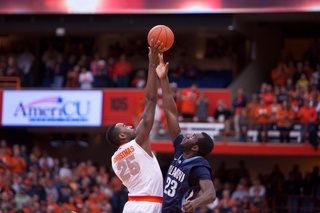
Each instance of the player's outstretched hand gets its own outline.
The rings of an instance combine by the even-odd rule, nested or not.
[[[159,43],[161,42],[159,40],[153,44],[153,39],[151,40],[153,45],[151,45],[148,47],[149,51],[148,55],[150,63],[155,66],[157,66],[159,62],[159,58],[158,55],[160,51],[161,51],[163,47],[163,43]]]
[[[169,64],[168,61],[166,64],[164,61],[163,57],[163,53],[158,53],[159,63],[156,69],[157,74],[159,78],[163,78],[167,76],[168,72],[168,68]]]
[[[186,201],[182,206],[182,210],[186,212],[187,213],[191,213],[196,210],[196,206],[193,200],[189,200],[191,201]]]

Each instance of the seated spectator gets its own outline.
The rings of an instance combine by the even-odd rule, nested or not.
[[[294,74],[292,78],[293,82],[293,85],[297,85],[296,84],[300,78],[302,73],[305,73],[306,75],[304,68],[303,69],[303,64],[300,60],[297,64],[295,73]]]
[[[277,95],[277,101],[280,105],[283,101],[287,101],[289,96],[288,92],[287,91],[285,86],[281,86],[280,89],[279,93]]]
[[[308,60],[304,60],[303,64],[303,68],[306,75],[307,80],[308,79],[312,76],[313,72],[314,72],[312,66],[311,68],[310,61]]]
[[[94,80],[94,78],[91,71],[87,70],[87,68],[83,66],[83,67],[80,68],[79,80],[80,88],[83,89],[90,89],[92,88],[92,84]]]
[[[252,184],[250,188],[249,189],[249,195],[251,198],[257,195],[256,194],[258,191],[258,195],[262,197],[264,197],[266,194],[266,190],[265,186],[261,183],[261,181],[259,177],[254,177],[252,180]]]
[[[197,101],[196,100],[197,111],[195,119],[195,121],[202,122],[207,122],[209,115],[208,110],[209,112],[209,102],[207,98],[204,93],[200,93],[200,95]]]
[[[277,99],[278,98],[274,96],[273,98],[273,102],[268,106],[269,108],[269,113],[270,111],[269,118],[269,123],[267,128],[273,130],[277,129],[277,124],[279,116],[281,110],[281,106],[278,102]]]
[[[228,190],[224,190],[222,194],[222,198],[219,200],[218,207],[220,209],[220,213],[227,213],[231,211],[232,206],[236,204],[236,201],[232,199],[230,195],[230,191]]]
[[[51,156],[50,157],[46,151],[43,151],[43,153],[39,160],[39,164],[40,168],[43,172],[48,171],[54,167],[54,160]]]
[[[244,107],[242,110],[241,108],[241,113],[239,117],[239,124],[240,134],[239,141],[243,142],[247,142],[248,138],[247,140],[247,133],[250,127],[250,119],[248,115],[247,116],[247,111]]]
[[[259,213],[259,211],[251,201],[250,197],[249,196],[245,196],[242,200],[242,202],[240,204],[240,212],[256,213]]]
[[[94,76],[95,74],[96,76],[97,70],[99,65],[98,64],[101,59],[100,60],[100,56],[99,53],[95,53],[91,62],[90,63],[90,69]]]
[[[225,125],[225,133],[228,134],[230,133],[230,126],[231,114],[231,110],[226,106],[225,102],[221,99],[219,99],[217,103],[217,107],[214,112],[214,118],[215,122],[222,123],[226,124]]]
[[[27,168],[27,164],[25,160],[20,154],[20,150],[19,146],[17,147],[15,147],[13,151],[13,155],[11,159],[10,165],[10,169],[12,174],[19,174],[21,175],[25,173]]]
[[[47,197],[47,201],[48,201],[48,197],[50,197],[47,195],[51,194],[53,197],[54,198],[50,198],[55,202],[57,202],[59,198],[59,196],[58,192],[57,187],[55,187],[52,179],[48,178],[45,182],[44,187]]]
[[[245,186],[240,183],[239,183],[236,188],[234,192],[232,192],[231,198],[234,200],[239,200],[240,202],[241,203],[244,198],[244,197],[248,197],[249,194],[248,193],[245,189]]]
[[[255,126],[256,120],[255,111],[259,104],[258,94],[254,93],[251,97],[251,101],[247,103],[246,109],[247,113],[246,113],[249,118],[250,125],[249,128],[253,128],[254,124]]]
[[[7,149],[3,148],[1,149],[0,150],[0,173],[10,169],[11,160],[11,156],[8,154],[7,153]]]
[[[310,101],[307,99],[304,100],[304,104],[299,110],[297,116],[301,124],[301,127],[302,141],[305,141],[306,138],[309,137],[310,143],[314,145],[316,149],[318,146],[318,140],[317,142],[318,135],[317,137],[316,122],[318,117],[317,114],[316,109],[314,106],[310,106]]]
[[[24,186],[20,187],[19,192],[15,195],[14,200],[14,204],[16,208],[15,209],[19,210],[23,210],[25,206],[25,204],[29,202],[30,200],[31,202],[31,198],[27,193],[26,195],[26,191],[24,187],[22,187]]]
[[[263,140],[264,142],[266,141],[266,137],[267,125],[269,121],[270,112],[270,108],[266,106],[265,100],[263,99],[261,99],[259,104],[255,110],[255,118],[257,122],[257,130],[259,131],[258,140],[258,141],[262,142]]]
[[[20,75],[20,71],[17,65],[14,57],[13,56],[9,56],[11,57],[8,57],[7,61],[7,65],[4,67],[3,71],[3,75],[5,76],[12,77],[16,76],[16,77]]]
[[[320,63],[317,63],[316,68],[312,74],[310,78],[310,85],[312,85],[316,86],[316,87],[319,91],[320,87]]]
[[[106,64],[107,63],[103,60],[99,60],[97,63],[97,66],[96,71],[94,75],[93,87],[98,87],[102,88],[106,87],[110,87],[112,86],[111,71],[107,69]]]
[[[236,137],[239,137],[241,129],[240,131],[240,128],[239,119],[242,109],[246,107],[247,103],[247,97],[244,95],[243,88],[240,88],[239,87],[237,96],[234,98],[233,103],[233,113],[234,127],[236,135]]]
[[[77,207],[73,196],[70,196],[68,202],[63,203],[61,207],[62,212],[79,212],[79,209]]]
[[[196,114],[196,101],[197,101],[199,97],[199,93],[197,84],[195,83],[193,83],[190,88],[186,88],[181,90],[181,105],[180,112],[183,118],[183,121],[193,121],[193,119]]]
[[[10,155],[12,155],[12,149],[8,144],[7,140],[3,139],[0,141],[0,149],[5,149],[7,154]]]
[[[297,80],[297,85],[301,87],[302,88],[307,87],[309,86],[309,82],[305,73],[302,73],[298,81]]]
[[[290,138],[289,134],[291,130],[294,123],[295,117],[296,119],[296,114],[290,105],[288,101],[283,101],[281,105],[281,109],[278,111],[277,118],[277,127],[280,132],[280,142],[283,143],[285,139],[287,143],[290,143]]]
[[[270,105],[273,101],[275,95],[273,91],[273,87],[271,85],[267,84],[266,87],[265,92],[262,94],[260,96],[261,99],[264,99],[266,105]]]
[[[116,83],[117,87],[120,87],[125,88],[129,86],[130,75],[132,72],[132,67],[131,63],[127,60],[127,58],[125,54],[122,54],[119,61],[115,63],[114,68],[113,74],[114,82]]]
[[[66,88],[78,88],[79,86],[79,77],[80,67],[79,65],[75,65],[71,71],[70,69],[67,73],[66,82]]]
[[[48,201],[47,203],[49,204],[47,204],[49,212],[52,211],[56,212],[57,213],[62,213],[62,211],[60,207],[56,202],[53,194],[48,194]]]
[[[256,210],[256,212],[262,212],[263,210],[264,198],[265,197],[261,195],[261,188],[257,187],[256,186],[253,190],[253,195],[250,199],[250,204],[251,202]]]
[[[281,62],[279,62],[277,67],[273,69],[272,68],[271,74],[271,78],[274,86],[284,86],[286,81],[287,75],[286,73],[288,72],[285,63]]]
[[[138,70],[136,73],[136,74],[132,80],[130,84],[132,87],[139,88],[144,88],[146,84],[147,77],[145,71],[143,70]]]
[[[33,65],[35,57],[33,53],[32,54],[29,47],[25,47],[23,52],[19,54],[17,61],[17,64],[20,71],[21,69],[21,73],[22,79],[21,83],[23,87],[29,87],[33,86]]]

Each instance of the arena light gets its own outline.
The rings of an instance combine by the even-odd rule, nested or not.
[[[197,4],[192,3],[187,5],[182,8],[184,11],[197,13],[210,12],[211,10],[209,5],[202,4],[196,3]]]
[[[97,8],[100,1],[101,0],[66,0],[66,4],[69,13],[95,13]]]

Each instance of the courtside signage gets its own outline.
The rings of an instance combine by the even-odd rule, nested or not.
[[[64,91],[58,90],[56,91],[3,91],[2,124],[4,126],[101,126],[102,104],[102,91]]]

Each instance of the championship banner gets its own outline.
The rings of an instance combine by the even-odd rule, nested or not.
[[[77,90],[73,91],[55,90],[48,91],[32,90],[26,91],[3,91],[2,103],[2,125],[5,126],[94,126],[98,127],[101,126],[102,91],[87,91]]]

